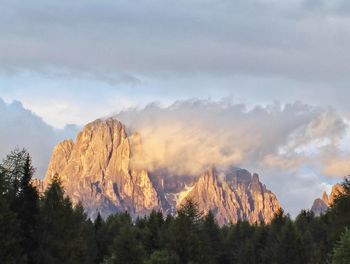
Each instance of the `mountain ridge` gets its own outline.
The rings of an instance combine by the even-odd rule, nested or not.
[[[54,175],[59,174],[67,195],[71,198],[74,204],[81,202],[89,216],[94,219],[99,211],[103,217],[119,212],[128,211],[133,218],[147,214],[154,210],[160,210],[165,213],[176,214],[176,209],[186,198],[191,198],[199,205],[199,209],[205,212],[212,211],[221,225],[244,220],[251,222],[271,221],[274,214],[280,207],[277,197],[260,182],[257,174],[252,175],[246,170],[235,168],[223,170],[218,170],[213,167],[209,168],[197,177],[179,176],[170,175],[164,171],[149,171],[143,162],[143,147],[141,135],[137,133],[127,134],[125,126],[117,120],[112,118],[96,120],[86,125],[78,135],[75,142],[71,140],[66,140],[60,143],[54,148],[50,163],[42,185],[46,188]]]

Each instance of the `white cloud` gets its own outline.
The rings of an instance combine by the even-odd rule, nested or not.
[[[235,104],[229,101],[218,101],[190,100],[188,101],[180,101],[168,107],[163,107],[153,104],[143,109],[137,109],[122,112],[116,115],[133,130],[140,132],[144,139],[145,149],[149,150],[148,157],[150,163],[174,169],[174,172],[198,174],[204,168],[213,164],[220,166],[232,165],[254,167],[274,167],[288,170],[302,166],[307,162],[314,162],[336,148],[347,130],[347,126],[342,117],[332,109],[316,108],[298,103],[285,105],[275,104],[264,107],[258,106],[248,110],[244,104]],[[315,149],[314,154],[310,155],[309,149]]]

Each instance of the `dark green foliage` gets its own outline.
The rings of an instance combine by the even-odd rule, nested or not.
[[[115,239],[113,245],[112,252],[112,258],[116,260],[112,263],[141,264],[143,261],[143,256],[144,254],[142,245],[138,237],[138,232],[137,228],[132,225],[126,225],[121,228],[119,235]]]
[[[169,215],[165,217],[162,212],[155,211],[148,215],[133,222],[128,213],[120,213],[104,219],[98,214],[94,222],[88,220],[81,204],[74,206],[69,198],[65,196],[59,177],[55,176],[41,198],[31,183],[34,172],[29,154],[24,150],[14,150],[0,165],[0,263],[11,264],[54,264],[59,263],[82,264],[113,264],[118,263],[129,264],[290,264],[349,263],[350,238],[350,179],[346,178],[343,184],[345,192],[337,197],[333,206],[324,216],[316,217],[312,212],[302,211],[294,221],[280,209],[270,224],[251,224],[243,222],[221,227],[217,223],[213,213],[204,214],[198,210],[198,206],[189,199],[179,208],[177,217]]]
[[[17,219],[16,214],[11,210],[8,204],[8,200],[5,194],[6,193],[6,189],[4,177],[4,173],[0,172],[0,263],[8,263],[10,264],[15,263],[19,263],[24,260],[22,253],[21,240],[19,236],[20,233],[19,222]]]
[[[209,212],[205,217],[201,225],[200,239],[202,246],[201,251],[203,252],[202,257],[202,263],[220,263],[223,261],[224,257],[223,251],[224,247],[222,236],[220,230],[220,228],[216,222],[215,218],[212,212]]]
[[[346,264],[350,263],[350,233],[349,229],[346,229],[344,233],[341,236],[339,241],[334,249],[333,254],[332,260],[332,264]]]
[[[187,200],[178,211],[178,215],[171,226],[168,235],[168,240],[169,250],[176,253],[179,256],[181,263],[201,263],[203,255],[201,253],[202,242],[200,239],[200,226],[202,219],[203,214],[198,210],[198,206],[193,202],[191,200]]]
[[[37,251],[39,244],[39,196],[35,187],[31,183],[34,172],[29,154],[25,154],[25,162],[23,165],[23,175],[20,180],[18,197],[14,209],[17,213],[17,216],[20,223],[21,237],[23,238],[22,243],[25,254],[26,254],[28,263],[35,264],[37,261],[35,253]]]
[[[46,264],[57,263],[92,263],[91,257],[89,253],[89,243],[93,243],[95,241],[89,238],[89,232],[92,232],[92,223],[90,228],[87,228],[89,222],[84,214],[82,206],[78,205],[73,209],[72,204],[68,197],[64,197],[64,192],[59,179],[56,175],[45,193],[42,203],[41,222],[42,233],[41,231],[40,245],[38,255],[38,263]]]
[[[105,233],[103,229],[104,225],[105,225],[104,221],[101,216],[99,212],[98,215],[94,223],[94,229],[95,249],[96,250],[95,254],[94,263],[102,263],[102,260],[103,262],[105,256],[107,255],[108,249],[105,244]]]
[[[3,238],[4,248],[8,245],[10,245],[17,241],[11,250],[16,250],[16,258],[20,258],[21,262],[30,263],[36,263],[36,253],[38,246],[38,227],[39,205],[39,197],[35,188],[31,183],[32,177],[34,173],[34,168],[32,167],[30,155],[24,150],[20,150],[16,149],[8,155],[0,166],[1,182],[1,201],[0,210],[1,208],[0,222],[4,221],[5,223],[0,223],[4,230],[0,233],[7,236],[13,235],[7,239]]]
[[[166,250],[161,250],[163,251],[155,251],[145,263],[146,264],[180,264],[180,260],[178,256],[176,254],[172,253],[170,253]]]

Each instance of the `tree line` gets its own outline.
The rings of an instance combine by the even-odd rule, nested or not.
[[[59,264],[63,263],[74,264],[208,264],[257,264],[344,263],[350,263],[350,233],[348,229],[350,222],[350,181],[346,177],[343,183],[346,192],[338,196],[333,206],[323,215],[317,218],[311,211],[303,211],[293,220],[280,209],[270,224],[260,223],[251,225],[247,221],[220,227],[212,213],[205,214],[201,213],[195,203],[189,200],[178,210],[177,216],[165,215],[159,211],[154,211],[149,215],[133,221],[127,212],[113,215],[104,220],[100,215],[92,221],[88,218],[80,204],[74,206],[69,198],[64,195],[64,190],[58,176],[54,177],[43,195],[39,195],[32,183],[34,172],[30,155],[24,150],[15,150],[8,155],[0,165],[0,263],[9,264]]]

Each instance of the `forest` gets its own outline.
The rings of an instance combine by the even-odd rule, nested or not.
[[[350,179],[345,177],[343,183],[345,193],[338,196],[333,206],[323,215],[316,217],[312,212],[304,210],[294,219],[280,209],[270,224],[258,223],[251,225],[247,221],[220,227],[216,222],[213,213],[205,214],[199,211],[195,203],[189,200],[179,209],[176,217],[155,211],[148,216],[133,221],[127,212],[112,215],[103,220],[100,215],[92,221],[86,215],[81,204],[73,206],[71,200],[66,196],[58,175],[54,177],[45,192],[41,196],[31,182],[35,172],[30,155],[26,150],[14,150],[0,163],[0,263],[5,264],[59,264],[63,263],[74,264],[207,264],[257,264],[350,263]]]

